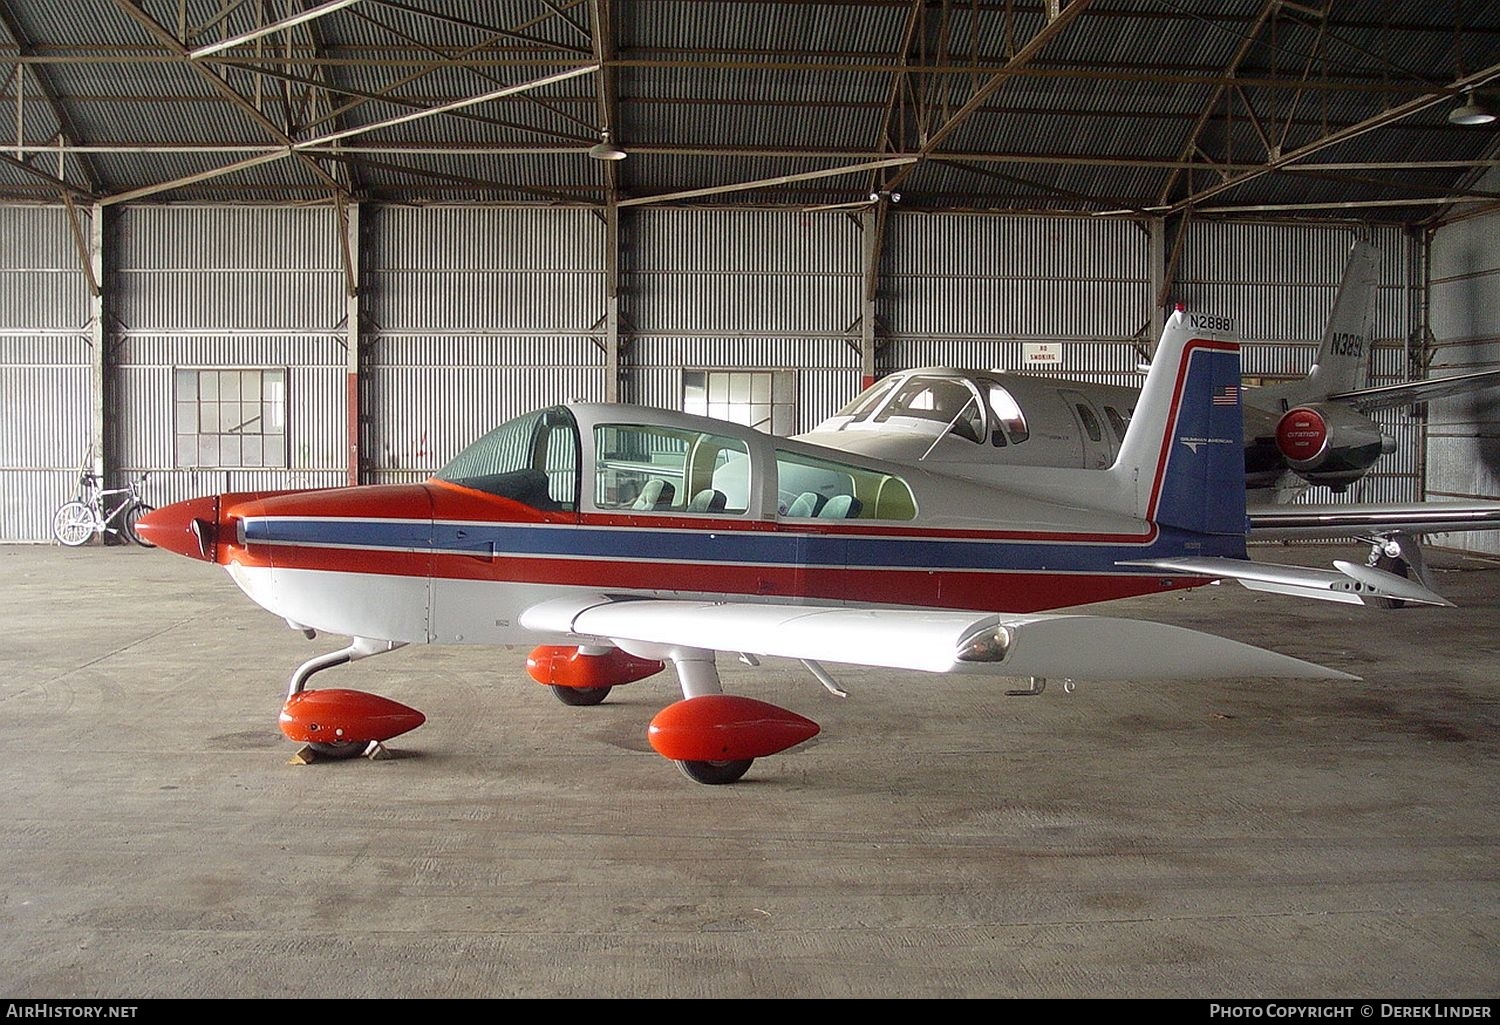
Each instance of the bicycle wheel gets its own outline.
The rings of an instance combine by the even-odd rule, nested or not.
[[[123,530],[128,538],[138,545],[143,547],[152,548],[157,547],[143,538],[136,529],[136,523],[143,516],[154,511],[154,507],[144,503],[138,502],[125,512],[122,520]]]
[[[95,523],[91,509],[83,502],[75,500],[66,503],[59,508],[53,516],[53,534],[61,544],[74,547],[84,545],[95,533]]]

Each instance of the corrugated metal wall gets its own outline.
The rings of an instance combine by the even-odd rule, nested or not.
[[[566,401],[603,400],[605,355],[600,343],[605,311],[605,223],[589,211],[482,207],[418,208],[392,207],[370,210],[364,280],[367,330],[368,479],[377,483],[423,480],[474,440],[506,420],[539,407]]]
[[[1352,228],[1255,222],[1193,222],[1184,241],[1172,298],[1194,309],[1232,317],[1243,340],[1242,358],[1245,374],[1276,377],[1305,375],[1309,371],[1343,277],[1355,236]],[[1406,349],[1414,324],[1413,239],[1396,228],[1378,228],[1370,237],[1382,255],[1377,296],[1369,384],[1374,385],[1406,381]],[[1384,432],[1397,440],[1396,451],[1382,457],[1370,473],[1340,496],[1323,487],[1309,489],[1303,501],[1413,501],[1421,499],[1421,429],[1404,409],[1381,410],[1374,416]]]
[[[337,486],[344,482],[345,350],[343,327],[345,290],[337,221],[331,207],[130,206],[120,212],[111,286],[116,317],[114,455],[121,473],[152,472],[146,496],[155,505],[220,491]],[[288,372],[288,466],[284,469],[174,469],[174,369],[181,367],[285,367]]]
[[[120,472],[155,471],[151,499],[157,503],[223,489],[334,486],[344,482],[345,300],[336,218],[329,208],[142,206],[120,210],[110,283],[115,314],[115,454]],[[497,423],[544,404],[603,398],[607,229],[600,216],[583,210],[474,207],[365,207],[361,213],[367,480],[418,480]],[[628,211],[622,223],[622,335],[626,338],[624,395],[643,404],[680,407],[683,368],[794,369],[798,386],[798,430],[806,430],[857,392],[864,238],[860,216],[842,211],[641,209]],[[1150,318],[1149,236],[1140,223],[1106,219],[914,214],[893,214],[883,252],[877,309],[883,369],[934,363],[1020,368],[1023,341],[1046,338],[1070,339],[1062,374],[1103,382],[1138,385],[1136,339]],[[88,439],[88,304],[82,269],[60,208],[0,208],[7,244],[0,253],[0,369],[8,401],[0,434],[4,540],[46,540],[52,510],[65,496]],[[1173,298],[1236,318],[1247,339],[1246,372],[1274,376],[1306,373],[1347,259],[1352,230],[1303,225],[1203,222],[1188,227]],[[173,470],[172,370],[181,366],[288,367],[292,466],[282,472]],[[1461,256],[1483,243],[1485,222],[1460,222],[1438,236],[1434,314],[1445,368],[1492,360],[1496,328],[1438,321],[1493,310],[1494,258]],[[1392,228],[1375,235],[1384,257],[1373,381],[1404,380],[1416,243]],[[1418,428],[1398,410],[1381,417],[1401,446],[1350,499],[1416,499],[1421,489]],[[1494,419],[1448,419],[1471,434]],[[1475,490],[1451,481],[1434,490]]]
[[[51,512],[74,495],[80,468],[89,456],[90,420],[90,381],[89,298],[86,275],[62,208],[18,207],[0,207],[0,379],[0,537],[0,541],[41,541],[51,539]]]
[[[878,317],[888,338],[878,364],[888,369],[935,365],[1022,370],[1022,344],[1037,340],[1064,340],[1063,363],[1051,372],[1074,379],[1139,387],[1140,377],[1132,372],[1141,356],[1130,342],[1150,320],[1149,235],[1138,223],[1117,220],[904,213],[892,218],[882,277]]]
[[[1500,215],[1494,213],[1448,224],[1435,232],[1430,247],[1430,302],[1428,316],[1434,351],[1432,377],[1500,368],[1500,247],[1496,241]],[[1500,390],[1494,389],[1430,403],[1429,410],[1426,480],[1428,495],[1434,499],[1500,499]],[[1438,539],[1444,546],[1500,554],[1500,538],[1494,531],[1447,535]],[[1481,188],[1493,189],[1500,184],[1500,174],[1490,173]]]
[[[862,240],[857,218],[838,211],[802,212],[743,210],[643,210],[632,219],[630,261],[626,269],[624,315],[631,325],[629,398],[644,405],[681,409],[683,368],[796,369],[799,431],[808,430],[859,391],[859,324]]]

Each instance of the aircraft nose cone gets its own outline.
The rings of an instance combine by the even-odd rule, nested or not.
[[[214,562],[214,550],[218,525],[219,496],[208,496],[177,503],[150,512],[137,521],[136,530],[144,540],[163,549],[196,559]]]

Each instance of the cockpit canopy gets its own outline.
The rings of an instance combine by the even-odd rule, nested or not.
[[[437,479],[515,501],[543,511],[584,511],[755,517],[911,520],[916,516],[916,502],[909,484],[896,472],[848,461],[843,454],[767,437],[747,427],[674,412],[633,407],[584,404],[573,409],[557,406],[516,418],[490,431],[435,474]]]
[[[575,418],[565,407],[555,406],[513,419],[476,440],[435,475],[438,479],[513,500],[543,511],[576,511],[578,507],[578,428]]]
[[[837,412],[827,423],[841,429],[881,426],[950,433],[974,443],[986,443],[998,447],[1023,443],[1030,435],[1023,411],[1004,383],[997,378],[978,373],[961,376],[917,371],[889,377],[871,386]]]

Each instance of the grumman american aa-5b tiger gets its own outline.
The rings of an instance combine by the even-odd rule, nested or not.
[[[1258,565],[1247,560],[1238,345],[1228,337],[1194,328],[1180,312],[1168,323],[1117,460],[1104,470],[1014,466],[1003,482],[981,483],[937,473],[919,464],[882,461],[678,412],[610,404],[559,405],[521,417],[492,430],[425,483],[268,494],[223,494],[177,503],[142,519],[140,532],[161,548],[223,566],[251,599],[298,629],[350,637],[347,647],[307,660],[292,676],[280,723],[287,736],[323,757],[367,753],[424,721],[420,712],[370,693],[306,687],[324,669],[414,644],[537,645],[526,663],[531,675],[569,705],[597,705],[613,689],[674,667],[682,696],[655,716],[646,732],[653,747],[699,783],[739,780],[754,761],[811,739],[820,727],[799,713],[723,691],[715,660],[721,654],[798,659],[825,688],[843,694],[825,662],[1025,680],[1107,679],[1354,676],[1257,647],[1171,625],[1053,611],[1234,579],[1254,588],[1352,603],[1382,597],[1447,604],[1416,581],[1345,562],[1326,569]]]

